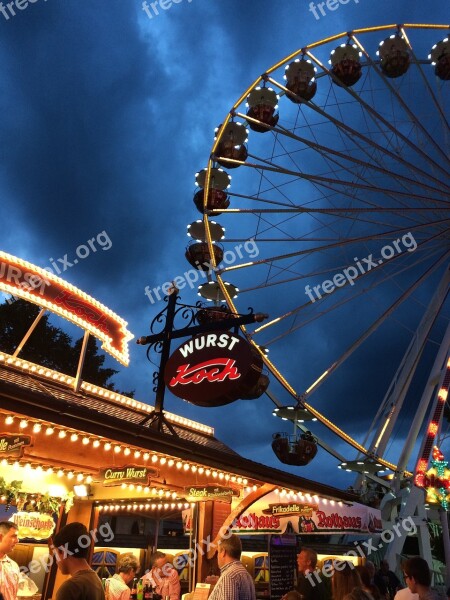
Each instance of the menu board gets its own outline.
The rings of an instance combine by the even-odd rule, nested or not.
[[[295,576],[297,569],[297,557],[296,536],[270,536],[269,547],[270,594],[271,600],[280,600],[283,595],[294,589],[295,583]]]

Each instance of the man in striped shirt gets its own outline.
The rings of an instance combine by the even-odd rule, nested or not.
[[[256,595],[254,582],[252,577],[240,561],[242,550],[241,539],[235,534],[219,542],[217,557],[221,575],[210,596],[209,600],[256,600]]]
[[[13,523],[8,521],[4,521],[0,523],[0,592],[5,600],[16,600],[18,591],[20,570],[18,564],[6,555],[13,550],[18,541],[18,527]]]

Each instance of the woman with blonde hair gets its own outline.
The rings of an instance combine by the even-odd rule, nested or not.
[[[339,561],[335,564],[335,568],[332,579],[332,596],[333,600],[373,600],[371,595],[370,595],[362,589],[362,582],[359,574],[352,563]],[[346,597],[350,595],[353,595],[347,599]]]
[[[106,581],[107,587],[107,600],[129,600],[131,591],[128,585],[136,575],[139,569],[139,563],[136,557],[131,553],[124,553],[119,556],[117,562],[115,575]]]

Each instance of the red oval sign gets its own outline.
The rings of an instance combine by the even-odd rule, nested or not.
[[[249,343],[241,336],[227,332],[209,332],[195,336],[185,342],[173,353],[168,361],[164,374],[165,382],[169,390],[175,395],[199,406],[218,406],[230,403],[244,396],[257,383],[262,370],[262,361],[257,352],[253,352]]]

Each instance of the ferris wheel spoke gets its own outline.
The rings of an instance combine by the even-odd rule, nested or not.
[[[328,112],[322,109],[316,104],[310,101],[305,101],[298,96],[299,103],[309,108],[329,121],[348,135],[357,137],[367,144],[381,153],[381,154],[393,159],[409,169],[412,174],[420,175],[435,182],[440,187],[450,188],[449,186],[430,173],[422,169],[415,164],[411,163],[405,159],[398,153],[393,152],[386,147],[381,146],[373,140],[336,118]],[[289,90],[282,84],[272,78],[269,78],[270,83],[282,90],[289,93]]]
[[[334,156],[366,168],[391,177],[396,180],[400,180],[416,187],[418,186],[438,194],[445,194],[442,190],[432,186],[428,185],[424,182],[404,176],[390,169],[359,159],[341,151],[317,143],[295,134],[287,129],[280,126],[275,126],[273,131],[305,145],[314,150],[325,157],[329,158],[329,155]],[[336,163],[341,167],[351,173],[351,167],[345,167],[340,163]],[[240,113],[236,115],[245,118],[245,114]]]
[[[432,165],[437,171],[441,171],[444,175],[448,172],[428,154],[415,144],[406,136],[397,129],[375,109],[366,102],[353,90],[349,87],[344,85],[341,87],[348,93],[368,112],[375,122],[379,121],[393,133],[396,137],[400,139],[415,152]],[[443,157],[446,163],[450,161],[443,151],[436,143],[436,142],[422,126],[410,109],[406,107],[407,112],[416,125],[436,148]],[[372,68],[382,77],[386,86],[395,96],[404,109],[405,107],[403,100],[393,86],[388,82],[386,77],[379,71],[374,62],[368,57],[371,63]],[[309,51],[306,54],[331,78],[336,81],[337,79],[333,73],[316,57]]]
[[[434,222],[416,225],[412,227],[402,228],[395,230],[368,235],[355,238],[342,240],[337,243],[312,248],[270,257],[242,265],[236,264],[217,271],[221,273],[232,271],[245,267],[247,268],[270,262],[281,260],[309,253],[309,254],[331,250],[342,246],[381,239],[394,235],[400,235],[403,233],[410,233],[432,225],[447,223],[450,219],[445,219]],[[445,230],[436,235],[444,235],[448,230]]]
[[[275,318],[254,330],[252,335],[256,335],[272,327],[293,316],[317,303],[323,304],[337,292],[338,288],[317,300],[307,302],[301,305],[296,307],[288,312]],[[312,317],[308,323],[296,325],[295,330],[299,329],[320,317],[326,312],[330,312],[335,308],[344,304],[366,293],[367,289],[361,289],[352,296],[342,300],[337,304],[331,308],[327,309]],[[428,261],[440,251],[437,250],[430,251],[424,256],[420,258],[413,264],[398,270],[395,275],[399,275],[416,266]],[[373,282],[371,288],[374,288],[391,278],[393,274],[388,274],[385,279]],[[265,344],[272,344],[287,335],[286,331],[276,337],[269,340]],[[382,270],[380,265],[370,271],[372,274],[377,269]],[[368,272],[361,274],[360,279],[369,275],[369,270]],[[398,260],[400,256],[396,256],[391,261]],[[291,328],[288,333],[292,333],[293,329]],[[339,289],[344,289],[347,285]]]
[[[408,106],[395,87],[390,82],[356,37],[354,34],[350,36],[366,57],[377,74],[383,81],[386,86],[397,99],[399,103],[412,120],[416,126],[435,148],[446,162],[450,162],[448,157],[436,141],[413,112]],[[404,29],[402,28],[401,30],[406,40],[412,55],[413,55],[415,64],[425,83],[439,112],[444,119],[447,129],[449,125],[441,108],[437,101],[425,76],[424,75],[419,62],[415,56],[413,49],[407,37]]]
[[[420,285],[450,257],[450,252],[447,252],[441,256],[429,270],[425,273],[407,290],[365,331],[344,354],[325,371],[308,389],[304,394],[308,396],[318,389],[331,374],[340,367],[369,336],[406,300]]]

